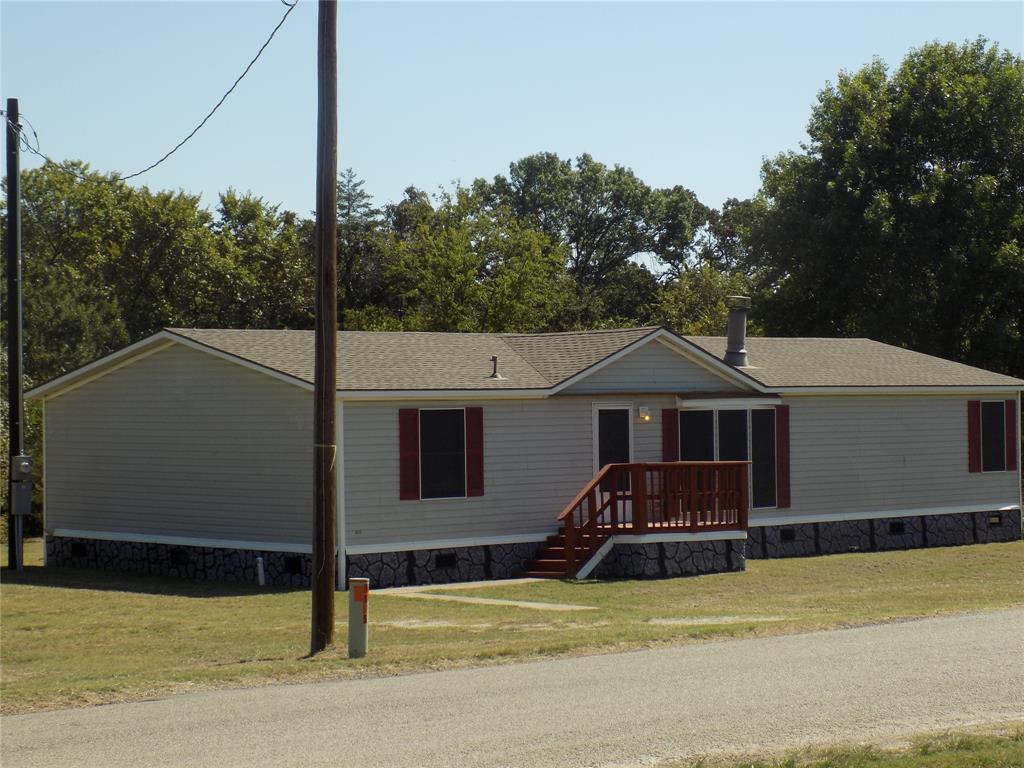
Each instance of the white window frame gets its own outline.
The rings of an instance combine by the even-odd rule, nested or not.
[[[417,409],[418,429],[418,445],[417,449],[418,471],[418,476],[420,488],[420,501],[429,502],[468,499],[468,453],[467,449],[468,441],[466,413],[466,407],[430,407]],[[421,415],[423,411],[463,411],[463,427],[464,437],[463,458],[464,494],[460,496],[436,497],[423,497],[423,490],[422,444],[423,434],[422,419]]]
[[[677,414],[682,411],[713,411],[713,440],[715,461],[720,461],[719,442],[719,412],[726,410],[741,410],[746,412],[747,452],[751,469],[748,473],[748,497],[753,505],[752,438],[752,410],[772,410],[776,431],[776,453],[778,449],[777,416],[775,412],[775,403],[752,403],[748,401],[732,403],[719,399],[714,401],[710,401],[706,404],[693,400],[677,404]],[[778,509],[778,461],[776,455],[776,463],[773,469],[775,473],[775,503],[770,506],[755,507],[751,505],[751,510],[767,510]],[[682,450],[682,433],[679,429],[677,450],[680,457]]]
[[[599,460],[599,410],[626,410],[628,417],[629,443],[629,463],[633,462],[635,454],[634,449],[634,427],[633,410],[634,404],[630,402],[606,402],[594,401],[592,405],[592,454],[593,474],[596,475],[600,471]]]
[[[986,474],[994,474],[1007,472],[1008,461],[1005,448],[1006,440],[1006,402],[1002,399],[989,399],[979,401],[979,449],[981,473]],[[1003,414],[1001,422],[1001,429],[1002,441],[1004,446],[1003,455],[1003,465],[1002,469],[992,470],[985,470],[984,449],[985,444],[984,433],[984,403],[997,403],[1001,405]]]

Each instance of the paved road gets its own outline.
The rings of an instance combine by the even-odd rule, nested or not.
[[[1024,719],[1024,609],[818,633],[391,678],[200,693],[156,701],[8,717],[2,719],[2,766],[274,766],[559,766],[637,765],[655,760],[723,750],[754,750],[825,741],[877,738],[977,723]]]

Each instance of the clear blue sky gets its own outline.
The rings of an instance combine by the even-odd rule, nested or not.
[[[408,184],[428,189],[507,171],[510,160],[547,149],[569,157],[586,151],[602,162],[624,164],[654,186],[684,184],[710,205],[757,192],[761,158],[799,146],[816,92],[842,69],[858,68],[876,55],[895,67],[909,48],[935,39],[961,41],[983,35],[1020,54],[1024,37],[1024,3],[942,2],[496,3],[342,2],[340,17],[340,167],[353,166],[380,203],[398,198]],[[186,134],[231,83],[285,10],[279,2],[4,2],[0,6],[3,96],[18,96],[46,152],[57,158],[83,158],[99,169],[131,172],[153,161]],[[307,214],[314,206],[316,4],[302,0],[275,41],[211,123],[169,161],[141,179],[152,188],[181,188],[201,194],[208,205],[230,185]]]

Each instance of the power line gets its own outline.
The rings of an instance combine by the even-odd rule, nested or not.
[[[110,181],[125,181],[142,175],[162,164],[192,138],[213,116],[248,73],[272,41],[298,3],[298,0],[291,3],[281,0],[287,9],[273,30],[241,73],[213,107],[202,119],[195,128],[172,148],[156,161],[136,172],[126,175],[113,176]],[[63,164],[57,162],[41,151],[38,135],[31,123],[26,118],[35,140],[35,147],[31,146],[24,134],[24,129],[20,124],[16,124],[8,117],[7,122],[12,125],[26,149],[49,163],[81,180],[89,180],[86,176]],[[23,114],[19,119],[25,119]]]

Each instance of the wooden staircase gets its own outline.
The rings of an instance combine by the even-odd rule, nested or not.
[[[747,507],[748,461],[727,462],[665,462],[638,464],[610,464],[603,467],[558,517],[559,532],[548,537],[522,575],[537,578],[574,578],[610,537],[617,534],[694,533],[747,529]]]
[[[549,536],[523,575],[527,577],[538,578],[554,578],[562,579],[570,577],[568,558],[566,552],[566,535],[564,526],[562,526],[557,534]],[[582,547],[576,546],[577,560],[586,554]]]

